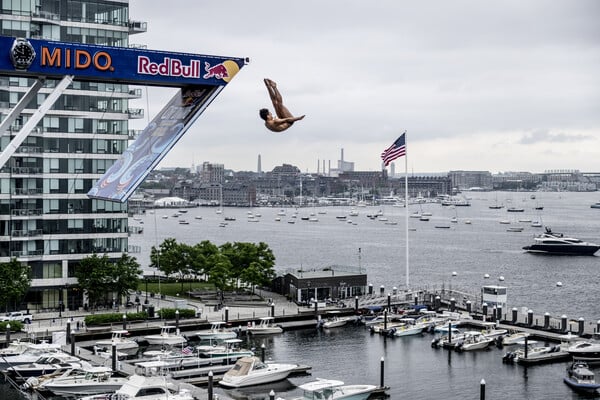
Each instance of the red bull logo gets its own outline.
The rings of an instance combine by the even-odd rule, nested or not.
[[[206,74],[203,75],[203,78],[206,79],[214,77],[214,78],[219,79],[229,78],[229,74],[227,69],[225,65],[222,63],[212,66],[207,62],[205,62],[205,70]]]
[[[193,78],[200,78],[200,60],[191,60],[189,65],[184,65],[181,60],[167,57],[164,58],[162,63],[152,62],[149,57],[143,56],[138,56],[137,71],[138,74],[156,75],[176,77]]]

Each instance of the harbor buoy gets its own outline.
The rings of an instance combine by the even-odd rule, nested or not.
[[[556,283],[557,288],[558,287],[562,287],[563,283],[562,285],[562,281],[561,283],[560,281]]]
[[[486,273],[485,275],[484,273],[484,279],[489,279],[490,275]]]
[[[499,281],[504,281],[504,277],[502,276],[500,276],[499,279]]]

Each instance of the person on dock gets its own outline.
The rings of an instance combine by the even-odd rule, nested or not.
[[[283,100],[275,82],[269,79],[265,78],[264,81],[270,96],[277,117],[275,119],[268,109],[264,108],[259,111],[259,115],[265,122],[265,126],[270,130],[274,132],[281,132],[292,126],[295,121],[301,120],[306,116],[294,117],[288,109],[283,104]]]

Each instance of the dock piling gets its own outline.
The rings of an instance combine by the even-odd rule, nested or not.
[[[450,301],[450,310],[451,312],[455,312],[456,305],[456,301],[455,298],[451,298]]]
[[[515,306],[513,309],[512,307],[512,323],[515,324],[517,322],[518,318],[518,310]]]
[[[543,327],[544,329],[548,329],[550,324],[550,314],[547,312],[545,312],[544,317],[544,323]]]
[[[472,304],[470,300],[467,300],[466,303],[466,309],[468,314],[471,314],[472,310]]]
[[[532,326],[533,324],[533,310],[529,309],[527,312],[527,324],[528,326]]]
[[[566,332],[567,330],[567,317],[566,315],[562,315],[561,318],[561,330],[562,332]]]
[[[71,355],[75,356],[75,332],[73,329],[70,333],[71,351]]]
[[[225,323],[228,323],[229,321],[229,309],[226,305],[225,310]]]
[[[483,378],[480,382],[480,400],[485,400],[485,387],[486,383],[484,379]]]
[[[127,318],[126,314],[123,314],[122,319],[122,329],[125,330],[127,329]]]
[[[380,387],[384,388],[384,372],[385,364],[384,357],[381,357],[380,364]]]
[[[117,351],[116,342],[115,344],[113,341],[111,350],[112,364],[112,368],[113,372],[116,372],[117,370]]]
[[[585,321],[583,317],[580,317],[578,320],[578,336],[579,336],[583,335],[584,331],[585,323]]]
[[[269,400],[275,400],[275,393],[272,389],[269,393]]]
[[[487,303],[483,303],[482,306],[482,312],[484,320],[485,321],[487,317],[488,311],[488,305]]]
[[[213,400],[213,373],[214,372],[210,371],[208,373],[208,385],[207,389],[208,395],[208,400]]]
[[[6,326],[6,339],[7,347],[10,342],[10,341],[11,331],[10,333],[11,328],[10,323],[7,323]]]

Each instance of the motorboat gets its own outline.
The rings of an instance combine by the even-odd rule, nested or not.
[[[596,202],[594,203],[589,207],[594,208],[600,209],[600,202]]]
[[[78,374],[87,369],[93,368],[92,364],[82,359],[80,367],[76,366],[66,370],[62,370],[56,371],[52,373],[42,375],[35,377],[28,377],[25,381],[20,387],[21,390],[41,390],[40,386],[48,380],[60,377],[65,377],[74,375]]]
[[[505,211],[510,212],[524,212],[524,208],[514,207],[510,207]]]
[[[67,353],[61,352],[56,352],[54,353],[49,353],[38,358],[35,362],[28,364],[24,364],[10,367],[6,369],[6,374],[14,380],[17,381],[23,381],[30,377],[36,377],[42,375],[75,368],[81,368],[82,364],[80,359]]]
[[[491,337],[489,337],[478,331],[470,331],[466,332],[464,338],[459,341],[455,347],[455,350],[460,351],[468,351],[484,349],[488,347],[495,340]]]
[[[14,356],[22,354],[29,348],[32,343],[22,341],[18,339],[10,342],[6,348],[0,349],[0,359],[4,357]]]
[[[259,357],[244,357],[237,360],[236,364],[228,371],[227,371],[219,382],[222,386],[234,388],[264,384],[278,381],[287,378],[291,372],[299,366],[295,364],[263,363]]]
[[[576,361],[583,361],[596,362],[600,361],[600,342],[584,341],[586,340],[575,343],[567,348],[567,352],[572,355],[573,359]]]
[[[600,383],[596,383],[594,374],[585,362],[575,361],[566,369],[567,375],[563,379],[566,384],[576,391],[592,394],[597,394],[600,387]]]
[[[135,374],[129,377],[127,381],[119,389],[112,393],[95,395],[83,397],[79,400],[103,400],[115,398],[132,400],[133,399],[156,400],[193,400],[194,398],[190,392],[186,389],[181,389],[174,383],[163,375],[153,376],[146,376]]]
[[[113,392],[121,388],[128,380],[126,377],[113,377],[111,369],[107,367],[92,367],[92,368],[80,370],[76,373],[58,377],[47,380],[40,385],[38,390],[47,390],[58,396],[66,396],[87,395]]]
[[[147,341],[149,345],[177,345],[182,344],[187,342],[187,339],[182,335],[177,332],[174,332],[175,328],[174,326],[163,326],[160,333],[158,334],[144,336],[143,339]]]
[[[531,364],[548,360],[557,360],[562,357],[560,345],[548,346],[540,346],[537,341],[531,340],[526,343],[523,341],[514,343],[521,346],[518,348],[504,354],[502,360],[506,363],[527,363]]]
[[[227,362],[238,359],[242,357],[250,357],[255,354],[250,350],[245,349],[241,348],[241,343],[244,342],[240,339],[227,339],[223,341],[224,346],[214,346],[212,349],[204,351],[199,351],[200,358],[216,358],[226,360]]]
[[[339,316],[338,313],[340,312],[331,311],[329,317],[325,319],[319,319],[317,323],[317,328],[329,329],[346,325],[349,322],[355,320],[355,318]]]
[[[564,236],[564,234],[552,232],[550,228],[546,227],[546,232],[534,238],[535,242],[531,245],[522,248],[528,252],[563,255],[593,255],[600,249],[600,245],[594,243],[586,242],[576,238]]]
[[[292,400],[311,400],[316,399],[339,400],[365,400],[370,397],[370,395],[378,390],[377,386],[364,384],[345,385],[343,381],[324,379],[317,379],[316,381],[312,381],[301,385],[299,387],[303,392],[303,397],[296,398]]]
[[[112,332],[111,339],[97,341],[96,345],[100,347],[111,348],[115,344],[117,351],[126,352],[136,352],[139,347],[138,343],[135,340],[125,337],[130,333],[126,330],[114,330]]]
[[[219,340],[236,338],[238,333],[226,327],[226,323],[223,321],[216,321],[211,323],[211,328],[206,330],[202,330],[195,333],[199,339],[204,340],[221,339]]]
[[[502,342],[501,340],[502,345],[513,345],[518,344],[524,341],[529,335],[529,333],[525,332],[514,332],[502,338]]]
[[[56,344],[52,344],[44,341],[44,342],[38,344],[34,343],[29,343],[28,347],[20,354],[0,357],[0,369],[12,366],[17,366],[32,363],[39,359],[43,355],[47,353],[60,352],[60,345]]]
[[[273,334],[282,333],[284,329],[279,326],[274,324],[274,317],[262,317],[259,324],[257,326],[253,321],[252,325],[247,327],[247,332],[254,335]]]

